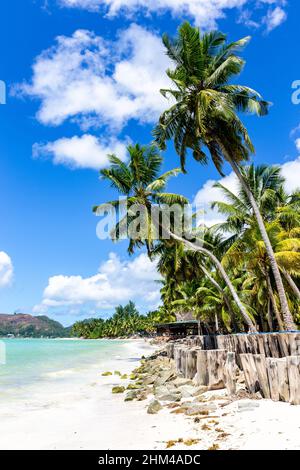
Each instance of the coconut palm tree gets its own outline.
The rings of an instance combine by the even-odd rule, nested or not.
[[[292,276],[298,276],[300,257],[300,231],[299,194],[296,192],[288,196],[283,186],[285,179],[281,176],[279,167],[262,165],[256,167],[252,165],[242,169],[243,177],[251,189],[261,213],[264,217],[269,239],[272,245],[277,263],[284,277],[298,299],[300,298],[300,292]],[[213,227],[223,232],[233,234],[233,239],[241,239],[240,253],[243,263],[248,252],[250,254],[251,270],[255,269],[255,262],[265,277],[273,308],[280,328],[284,328],[271,285],[270,262],[258,227],[246,194],[241,184],[236,195],[222,184],[218,183],[214,186],[221,190],[225,197],[225,201],[214,201],[211,206],[227,217],[226,221]],[[228,253],[232,263],[239,260],[232,255],[239,242],[235,242],[230,248]],[[255,274],[260,278],[259,272]]]
[[[195,159],[200,162],[206,164],[208,160],[206,149],[218,171],[223,175],[222,168],[225,161],[230,164],[248,198],[255,216],[265,244],[279,295],[281,307],[287,329],[295,329],[279,268],[259,208],[248,184],[243,177],[240,165],[242,161],[247,161],[254,148],[246,129],[238,116],[239,112],[255,113],[260,116],[266,115],[268,111],[268,103],[254,90],[248,87],[231,83],[232,79],[240,73],[245,63],[243,59],[237,55],[237,50],[248,44],[249,36],[232,43],[226,43],[226,35],[218,31],[201,34],[198,29],[185,22],[179,29],[178,36],[174,39],[164,34],[163,41],[168,55],[175,65],[175,69],[166,71],[175,88],[160,90],[164,96],[172,99],[172,106],[161,115],[159,122],[154,131],[155,140],[162,150],[166,148],[166,141],[173,139],[176,150],[181,160],[182,167],[184,170],[187,150],[191,150]]]
[[[204,275],[209,281],[222,295],[227,305],[227,309],[231,316],[234,323],[235,314],[228,295],[230,293],[233,299],[250,331],[256,331],[253,320],[248,314],[247,309],[241,300],[235,288],[226,271],[219,260],[227,246],[228,241],[224,241],[220,235],[216,234],[212,234],[210,230],[202,228],[200,243],[196,245],[171,232],[172,240],[160,242],[151,253],[152,257],[159,255],[158,269],[162,275],[166,277],[168,289],[172,288],[172,293],[177,293],[178,285],[185,281],[192,281],[200,278]],[[228,289],[227,294],[216,280],[216,277],[211,271],[216,268]],[[193,234],[197,235],[198,230],[196,229]]]
[[[156,146],[143,146],[137,145],[128,147],[129,158],[128,163],[124,163],[115,155],[109,155],[111,166],[101,171],[102,178],[108,180],[111,184],[125,199],[110,201],[94,207],[94,213],[101,213],[106,210],[115,209],[122,213],[126,202],[125,212],[112,231],[111,236],[116,240],[128,235],[130,240],[128,249],[129,253],[133,253],[135,248],[145,244],[150,258],[157,238],[171,238],[182,243],[189,249],[194,249],[194,244],[174,233],[172,222],[169,228],[160,221],[159,217],[153,208],[158,208],[175,204],[184,205],[189,202],[184,196],[172,193],[163,192],[169,178],[178,174],[182,170],[178,169],[169,171],[161,175],[159,173],[162,163],[162,158]],[[215,254],[206,247],[202,247],[202,240],[196,250],[210,259],[219,271],[251,331],[255,331],[254,325],[231,282],[229,277]],[[137,209],[143,213],[143,229],[132,233],[131,227],[136,228]],[[182,213],[182,221],[184,224],[184,213]]]
[[[130,240],[128,249],[129,253],[133,253],[135,247],[146,245],[149,255],[152,248],[155,235],[151,217],[151,209],[154,204],[168,204],[166,205],[178,204],[183,205],[188,203],[187,199],[181,195],[164,192],[168,179],[173,176],[176,176],[182,171],[178,168],[160,174],[163,159],[155,145],[144,146],[136,145],[128,145],[128,162],[125,163],[115,155],[109,155],[110,167],[100,171],[102,178],[110,182],[111,186],[117,190],[124,199],[110,201],[96,206],[92,209],[96,213],[100,213],[111,208],[119,211],[120,219],[111,233],[113,239],[117,240],[128,235]],[[138,211],[141,213],[143,222],[139,227],[133,226],[137,229],[134,233],[130,228],[136,219]]]

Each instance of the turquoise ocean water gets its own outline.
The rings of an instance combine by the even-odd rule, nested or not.
[[[117,358],[121,358],[124,345],[124,341],[94,340],[28,339],[0,339],[3,348],[3,342],[6,350],[6,364],[0,364],[0,394],[15,393],[20,392],[29,385],[36,384],[46,384],[50,377],[54,377],[58,379],[71,375],[97,367],[102,370],[109,361]]]

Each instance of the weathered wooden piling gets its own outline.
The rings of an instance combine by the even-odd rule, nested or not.
[[[246,387],[250,393],[260,392],[264,398],[270,398],[275,401],[285,401],[295,405],[300,404],[300,332],[288,332],[284,333],[248,334],[209,336],[196,336],[180,340],[167,345],[167,353],[169,358],[174,357],[177,371],[187,378],[194,378],[198,384],[208,386],[211,390],[226,387],[229,395],[234,395],[236,391],[236,371],[238,367],[245,377]]]

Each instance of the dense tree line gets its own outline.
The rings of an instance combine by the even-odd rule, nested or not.
[[[152,334],[155,330],[155,325],[160,322],[168,320],[173,322],[174,318],[174,314],[166,315],[163,309],[148,313],[147,315],[141,315],[138,311],[134,303],[131,300],[126,306],[118,306],[115,310],[115,312],[109,319],[95,318],[77,322],[72,326],[72,335],[89,339],[107,338],[108,337],[112,338],[127,337],[136,334],[145,335]]]
[[[263,116],[268,113],[269,104],[252,88],[235,83],[245,63],[237,52],[247,44],[249,37],[229,44],[225,35],[218,31],[201,34],[198,29],[186,22],[180,27],[176,38],[162,37],[167,53],[175,66],[166,72],[173,86],[160,92],[171,99],[171,106],[162,114],[154,131],[154,143],[147,146],[133,145],[128,146],[128,159],[126,164],[115,155],[110,156],[110,168],[101,171],[102,176],[126,200],[128,208],[127,216],[119,219],[112,233],[114,239],[129,237],[129,254],[145,246],[150,259],[157,259],[159,271],[164,278],[161,292],[164,315],[171,315],[180,311],[189,311],[201,322],[209,325],[213,322],[217,331],[295,330],[300,322],[299,300],[300,252],[300,192],[287,193],[279,167],[248,164],[255,148],[240,117],[242,112]],[[211,227],[192,225],[190,236],[175,233],[173,224],[166,228],[160,219],[153,220],[153,208],[162,208],[176,204],[184,206],[188,201],[183,195],[166,192],[167,181],[181,171],[176,169],[160,174],[163,158],[160,152],[165,150],[168,141],[172,141],[181,163],[181,170],[186,173],[186,161],[189,156],[205,166],[210,160],[222,176],[224,163],[231,165],[239,186],[236,194],[220,184],[216,184],[224,196],[223,201],[214,201],[212,205],[224,217],[224,222]],[[135,217],[133,208],[136,204],[144,207],[148,227],[132,238],[128,230]],[[119,199],[108,204],[122,212]],[[158,224],[160,237],[154,236],[153,224]],[[95,212],[104,209],[107,203],[95,207]]]

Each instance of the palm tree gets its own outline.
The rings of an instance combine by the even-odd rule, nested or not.
[[[159,172],[163,159],[154,145],[141,147],[137,144],[128,148],[129,158],[128,163],[124,163],[116,155],[109,155],[111,166],[107,169],[101,170],[102,177],[110,182],[112,186],[123,196],[125,196],[125,201],[115,200],[93,207],[94,212],[98,213],[110,208],[117,209],[121,212],[126,201],[127,207],[127,212],[116,225],[112,233],[112,237],[117,240],[128,234],[130,239],[128,251],[132,254],[135,247],[146,246],[150,258],[154,247],[154,243],[157,236],[167,239],[170,237],[182,243],[189,249],[194,249],[194,245],[173,232],[173,227],[169,230],[167,226],[162,224],[157,213],[153,210],[154,206],[158,208],[162,205],[169,206],[176,204],[183,205],[188,203],[187,199],[181,195],[163,192],[169,178],[178,174],[181,170],[175,169],[160,175]],[[196,246],[198,251],[210,258],[219,271],[251,331],[256,330],[229,278],[217,257],[209,249],[202,246]],[[132,209],[137,206],[143,212],[146,220],[145,228],[139,232],[132,233],[130,229],[132,223],[135,227],[136,212]],[[182,222],[184,222],[184,213],[182,213]]]
[[[291,275],[299,276],[300,260],[300,235],[299,226],[300,222],[299,205],[299,194],[296,192],[290,195],[286,193],[283,187],[284,179],[281,175],[279,167],[262,165],[256,167],[252,165],[242,169],[243,177],[250,187],[262,215],[265,221],[269,239],[272,245],[277,263],[284,277],[298,299],[300,298],[300,292]],[[212,203],[212,208],[217,208],[220,213],[227,216],[226,221],[215,226],[215,230],[220,230],[225,233],[233,233],[232,241],[240,239],[231,246],[228,253],[232,263],[239,260],[233,254],[239,244],[239,251],[242,261],[245,262],[248,253],[252,272],[256,263],[260,271],[265,277],[272,305],[280,328],[284,329],[273,291],[269,269],[270,263],[263,241],[246,194],[242,186],[240,184],[237,195],[219,183],[215,183],[215,187],[219,188],[225,196],[225,201],[216,201]],[[258,278],[260,278],[259,273],[255,272]]]
[[[163,41],[168,55],[175,65],[175,69],[166,71],[168,76],[174,84],[175,88],[160,90],[164,97],[172,97],[173,105],[161,115],[159,122],[154,131],[155,140],[161,149],[165,149],[167,140],[173,139],[176,151],[180,157],[182,166],[184,170],[187,150],[191,149],[196,160],[206,165],[208,157],[203,148],[207,149],[217,170],[222,174],[222,167],[225,160],[229,163],[247,195],[264,241],[279,294],[281,307],[287,329],[295,330],[279,268],[258,206],[249,186],[243,177],[240,166],[241,162],[249,159],[250,154],[255,151],[247,131],[237,114],[239,111],[258,114],[260,117],[268,113],[268,103],[254,90],[248,87],[229,83],[231,79],[240,73],[245,61],[235,53],[247,44],[249,37],[230,43],[226,43],[226,36],[219,31],[201,34],[198,29],[185,22],[180,26],[177,38],[173,39],[164,34]]]
[[[145,224],[141,226],[139,232],[129,233],[130,240],[128,249],[129,253],[133,253],[135,247],[146,245],[149,255],[152,248],[155,236],[151,217],[151,209],[154,204],[168,204],[166,205],[178,204],[183,205],[188,203],[187,199],[180,195],[171,193],[164,192],[168,179],[173,176],[177,176],[181,171],[180,169],[173,169],[163,174],[159,174],[163,160],[156,146],[152,145],[146,146],[137,145],[129,145],[127,149],[129,154],[128,163],[125,163],[115,155],[109,155],[110,167],[100,171],[102,178],[109,181],[112,187],[116,189],[121,196],[125,196],[124,201],[115,200],[93,207],[95,213],[105,210],[110,207],[119,210],[121,215],[124,208],[124,203],[127,203],[127,210],[125,214],[117,224],[112,234],[112,238],[119,239],[130,231],[130,227],[137,217],[136,209],[141,211],[145,220]]]
[[[225,283],[242,316],[250,331],[255,332],[256,329],[254,324],[228,275],[218,258],[221,252],[220,248],[222,245],[219,235],[212,236],[210,232],[206,229],[203,234],[203,238],[197,240],[201,243],[195,244],[169,231],[168,233],[177,244],[170,245],[170,241],[166,247],[165,242],[158,245],[151,254],[152,256],[160,253],[161,257],[158,266],[164,276],[171,273],[171,283],[175,283],[179,281],[191,279],[200,272],[204,274],[216,288],[217,283],[210,274],[208,269],[205,266],[208,261],[217,269]],[[234,316],[228,296],[224,293],[226,300],[228,309],[234,320]],[[183,251],[183,246],[189,251],[189,259]],[[197,228],[194,233],[197,237]],[[219,291],[223,289],[218,285]],[[166,231],[164,226],[162,230]]]

